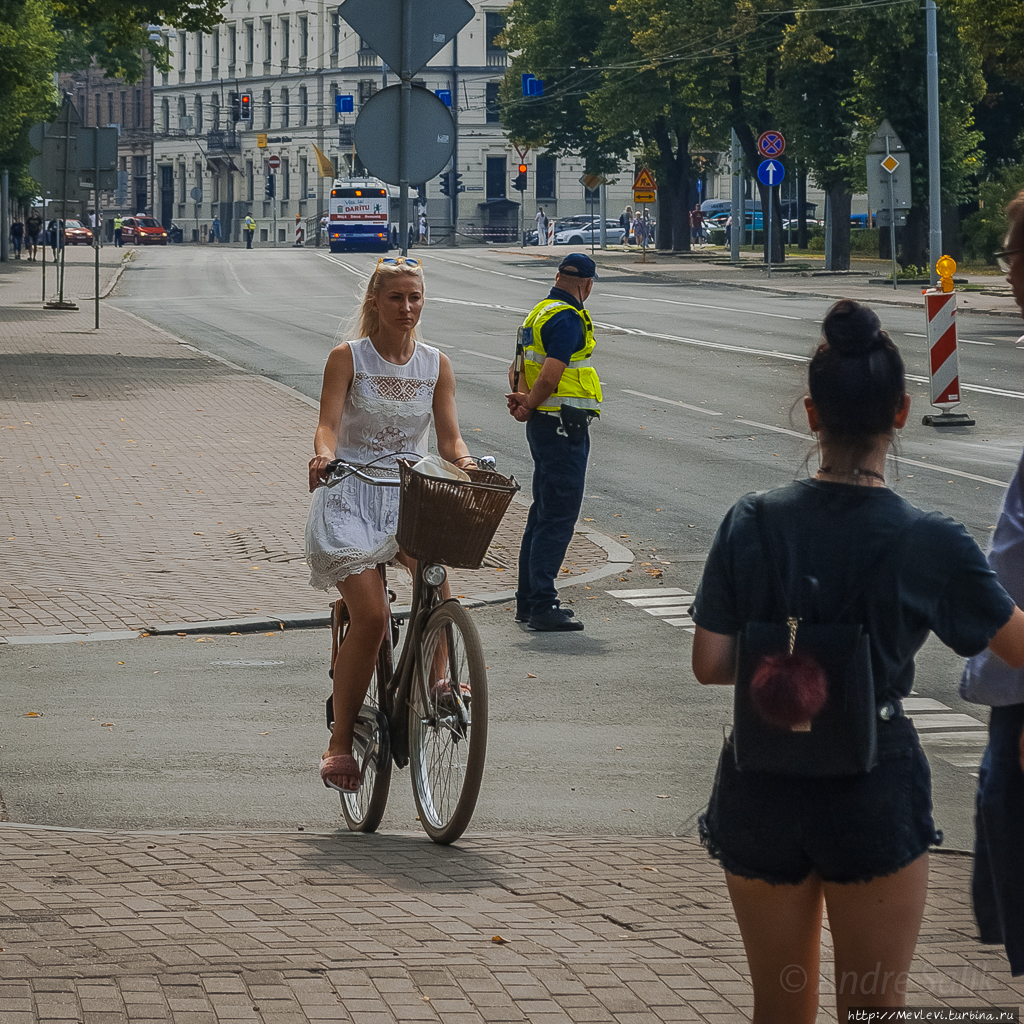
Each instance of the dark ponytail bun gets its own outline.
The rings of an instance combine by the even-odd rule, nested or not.
[[[892,432],[906,393],[904,364],[898,349],[883,329],[877,316],[871,309],[851,299],[843,299],[834,304],[826,316],[822,329],[823,341],[812,358],[808,373],[809,390],[822,426],[822,431],[830,441],[861,449],[870,446],[870,439]]]

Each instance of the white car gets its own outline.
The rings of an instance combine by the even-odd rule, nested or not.
[[[600,243],[600,225],[583,224],[585,225],[573,225],[561,231],[556,232],[554,239],[555,244],[579,245],[592,242]],[[611,244],[620,244],[625,234],[624,229],[615,221],[608,220],[606,228],[606,241]]]

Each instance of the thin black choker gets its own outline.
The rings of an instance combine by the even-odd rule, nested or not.
[[[872,470],[864,468],[856,468],[850,471],[835,471],[831,467],[821,466],[818,473],[852,477],[857,477],[864,476],[879,480],[884,484],[885,480],[884,475]]]

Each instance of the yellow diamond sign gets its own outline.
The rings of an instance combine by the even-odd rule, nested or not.
[[[891,174],[895,171],[900,164],[898,160],[893,155],[889,154],[881,162],[881,167]]]

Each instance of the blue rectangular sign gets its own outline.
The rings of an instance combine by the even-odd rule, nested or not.
[[[342,95],[340,94],[336,96],[336,113],[348,113],[354,111],[354,99],[352,95]]]
[[[452,99],[451,90],[447,89],[439,89],[434,91],[435,93],[447,107],[451,107],[452,103]]]

